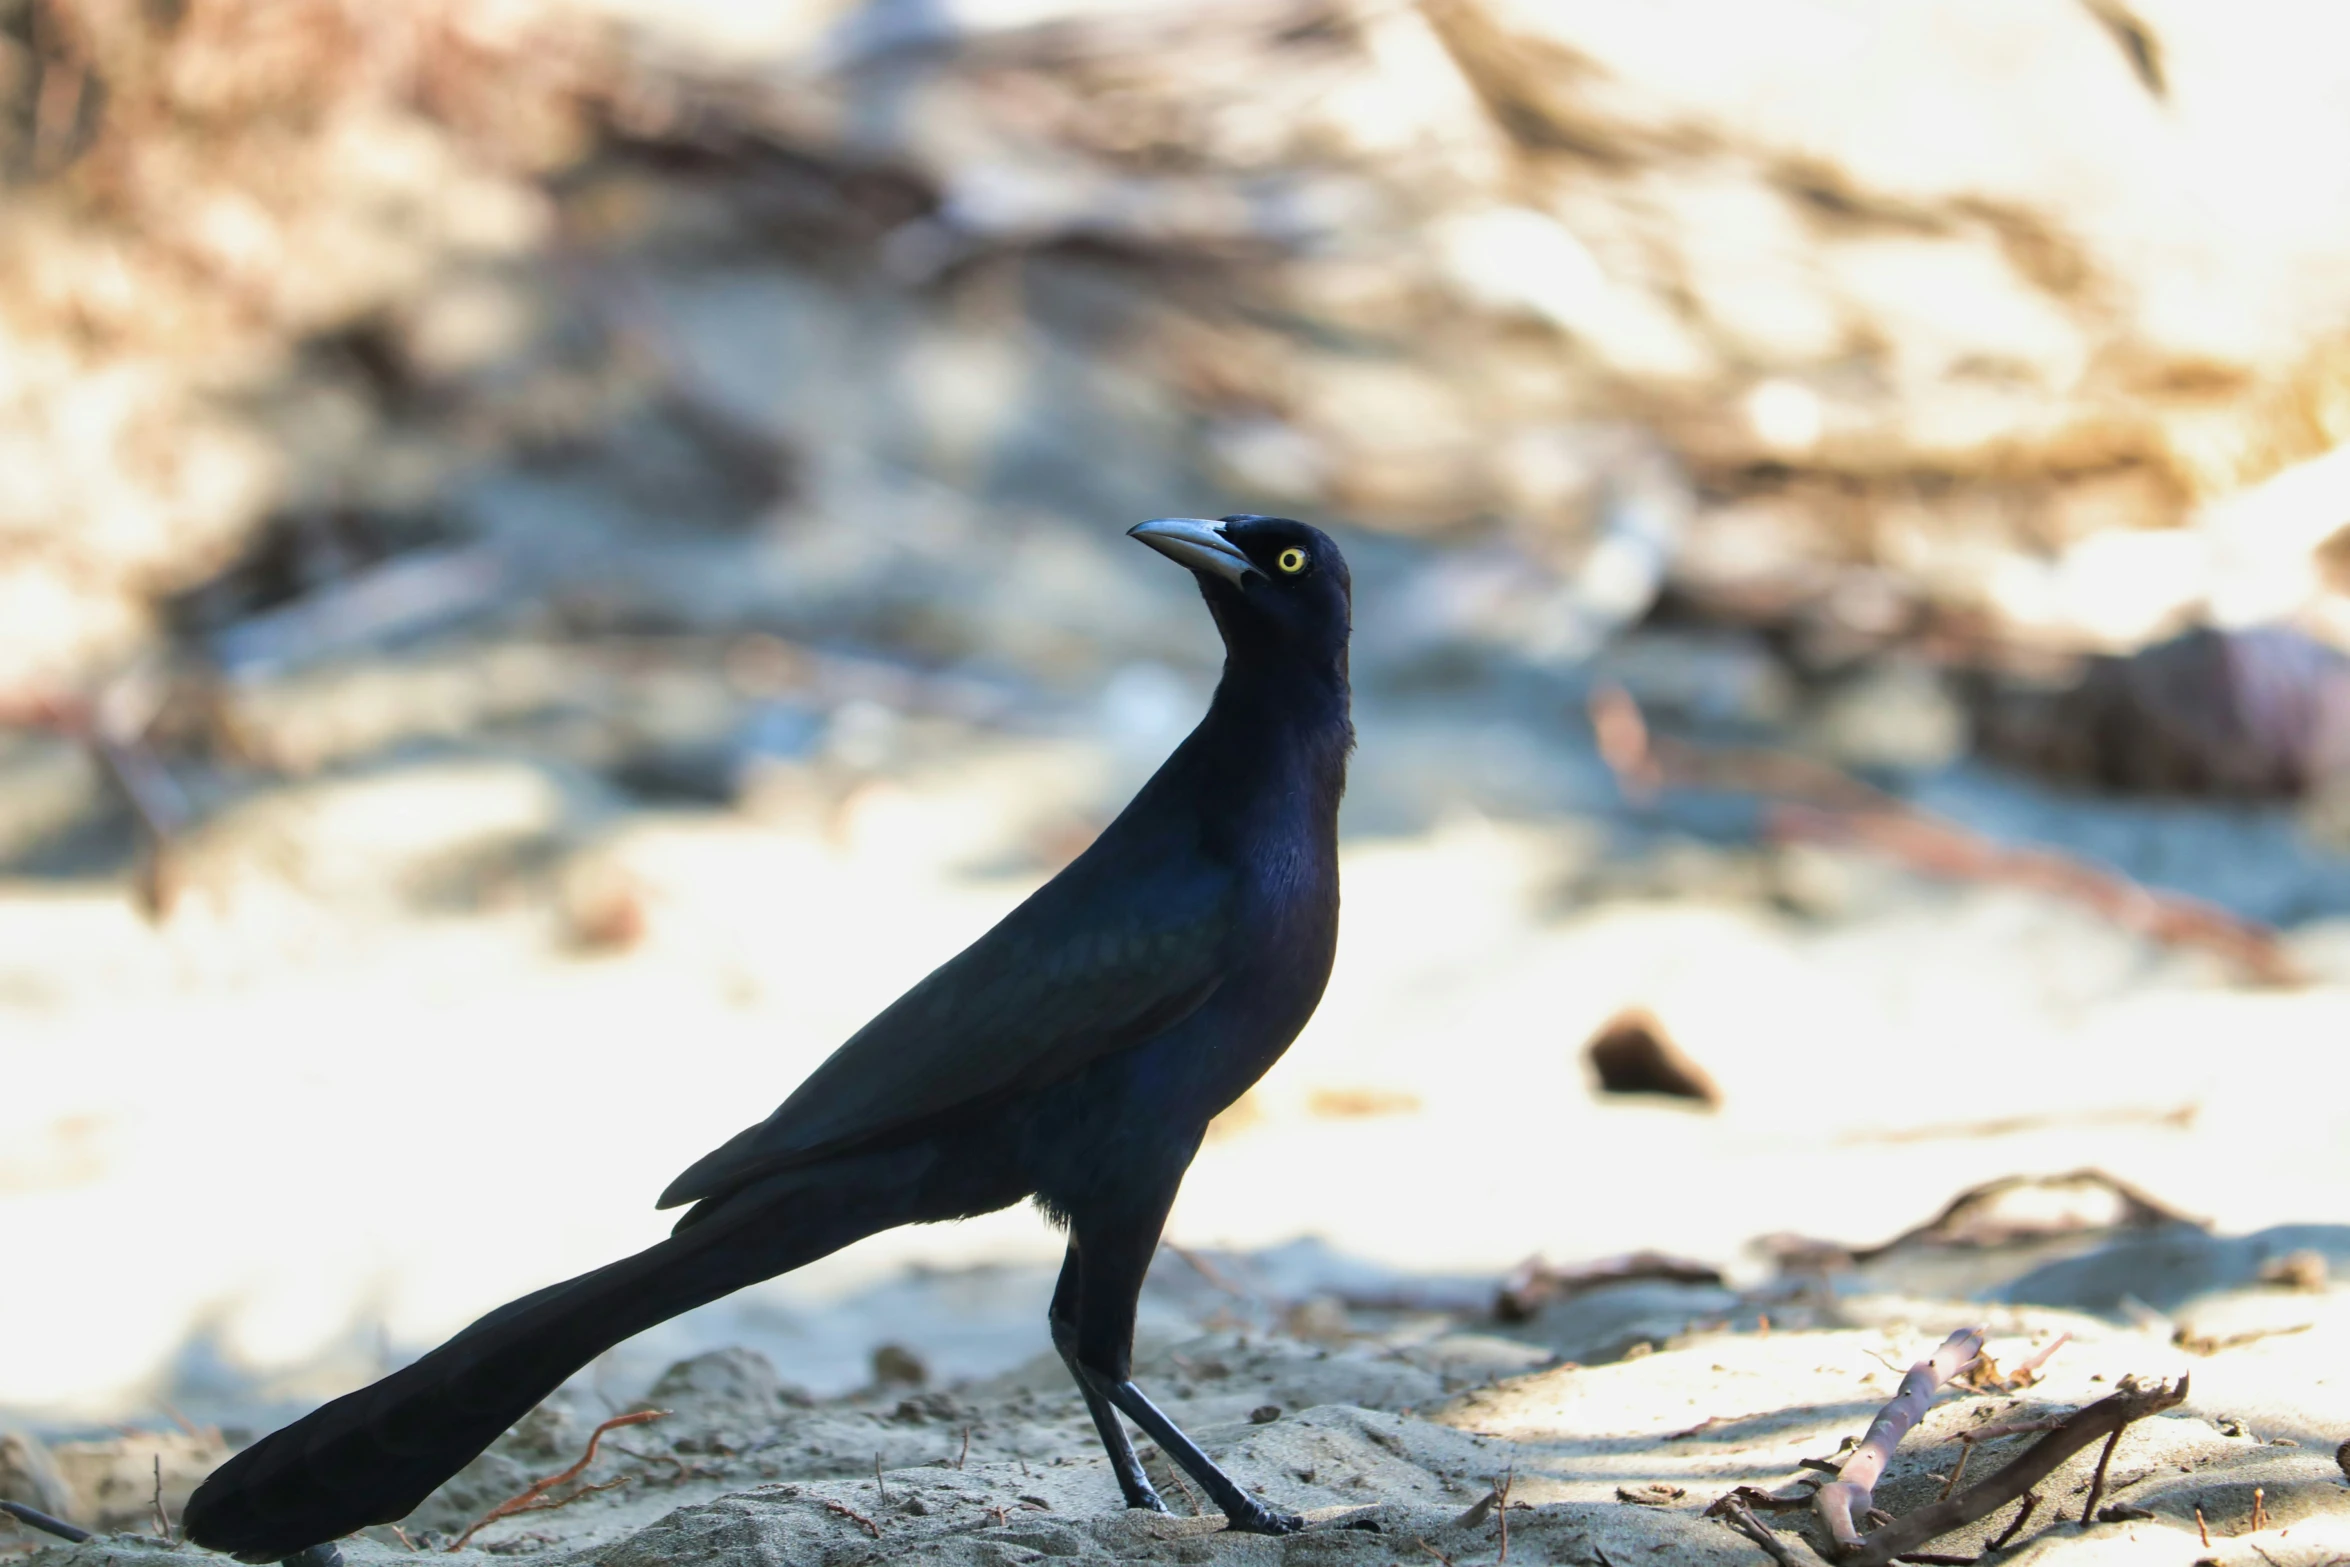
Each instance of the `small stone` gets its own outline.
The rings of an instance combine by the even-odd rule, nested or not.
[[[926,1362],[912,1350],[895,1343],[884,1343],[873,1350],[871,1360],[873,1380],[881,1385],[898,1384],[920,1386],[927,1382],[929,1373]]]
[[[1269,1424],[1279,1419],[1282,1412],[1281,1407],[1275,1404],[1267,1404],[1258,1406],[1250,1411],[1248,1418],[1251,1423],[1259,1425]]]
[[[1621,1013],[1602,1028],[1583,1048],[1602,1094],[1649,1094],[1691,1100],[1713,1109],[1723,1101],[1720,1090],[1703,1067],[1671,1041],[1655,1018],[1643,1011]]]
[[[1334,1296],[1318,1295],[1292,1305],[1283,1315],[1282,1327],[1290,1336],[1308,1343],[1342,1343],[1354,1337],[1354,1328],[1345,1304]]]
[[[2328,1281],[2328,1263],[2323,1253],[2309,1249],[2299,1249],[2269,1260],[2261,1265],[2258,1276],[2261,1282],[2285,1288],[2304,1291],[2323,1291]]]

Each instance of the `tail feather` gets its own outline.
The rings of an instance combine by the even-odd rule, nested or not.
[[[274,1561],[369,1524],[398,1521],[582,1366],[615,1344],[663,1320],[810,1259],[743,1235],[739,1225],[700,1226],[605,1267],[531,1294],[491,1312],[421,1359],[371,1385],[340,1398],[235,1455],[198,1488],[185,1507],[184,1524],[189,1540],[250,1562]]]

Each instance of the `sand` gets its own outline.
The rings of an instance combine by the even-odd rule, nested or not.
[[[568,1465],[615,1406],[667,1409],[665,1419],[613,1432],[581,1483],[609,1488],[484,1527],[459,1556],[527,1557],[548,1567],[952,1562],[998,1567],[1045,1557],[1190,1563],[1497,1562],[1500,1526],[1477,1502],[1508,1477],[1510,1559],[1531,1563],[1759,1562],[1762,1552],[1704,1514],[1733,1485],[1780,1489],[1860,1434],[1910,1364],[1956,1325],[1982,1323],[1991,1359],[2010,1370],[2068,1334],[2029,1386],[1949,1390],[1899,1449],[1875,1497],[1896,1515],[1935,1498],[1969,1428],[2064,1413],[2109,1394],[2123,1380],[2191,1379],[2180,1406],[2128,1428],[2116,1450],[2101,1504],[2130,1510],[2117,1521],[2081,1525],[2094,1445],[2042,1482],[2043,1509],[2000,1562],[2321,1564],[2350,1548],[2350,1489],[2336,1451],[2350,1429],[2350,1291],[2304,1263],[2294,1284],[2256,1281],[2263,1246],[2165,1230],[2027,1270],[2007,1293],[2133,1285],[2157,1295],[2190,1254],[2224,1287],[2194,1291],[2167,1316],[2136,1302],[2137,1326],[2072,1309],[1916,1299],[1848,1275],[1840,1285],[1735,1294],[1726,1320],[1712,1286],[1632,1282],[1571,1295],[1512,1325],[1474,1308],[1291,1306],[1289,1332],[1230,1326],[1181,1338],[1148,1332],[1137,1376],[1236,1478],[1312,1525],[1283,1540],[1226,1534],[1146,1444],[1144,1460],[1177,1512],[1169,1518],[1124,1511],[1075,1392],[1052,1356],[948,1388],[878,1382],[839,1398],[811,1399],[753,1349],[712,1350],[669,1367],[639,1399],[612,1399],[583,1377],[555,1396],[405,1521],[410,1542],[438,1552],[498,1502]],[[144,1436],[61,1445],[55,1455],[74,1509],[125,1532],[35,1555],[35,1567],[100,1567],[173,1550],[151,1537]],[[1604,1365],[1566,1361],[1557,1347],[1622,1319],[1627,1300],[1666,1336],[1622,1345]],[[393,1530],[371,1529],[342,1547],[356,1567],[411,1555]],[[1937,1552],[1975,1554],[2012,1518],[2012,1508],[1934,1543]],[[2031,1439],[1987,1443],[1968,1470],[1979,1481]],[[173,1470],[164,1505],[177,1508],[193,1475]]]

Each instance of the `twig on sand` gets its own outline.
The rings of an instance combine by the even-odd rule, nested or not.
[[[602,1437],[611,1430],[643,1424],[666,1417],[669,1410],[643,1410],[607,1419],[592,1431],[583,1454],[574,1464],[557,1474],[539,1480],[520,1493],[492,1507],[445,1548],[449,1553],[462,1549],[476,1533],[493,1522],[525,1512],[553,1510],[600,1491],[609,1490],[627,1482],[628,1477],[584,1488],[557,1499],[544,1500],[547,1493],[584,1473],[596,1459]]]
[[[1840,1559],[1849,1567],[1883,1567],[1941,1535],[1978,1520],[2030,1492],[2061,1464],[2096,1440],[2116,1435],[2125,1426],[2178,1405],[2186,1396],[2190,1382],[2184,1376],[2176,1383],[2143,1388],[2127,1377],[2109,1397],[2076,1411],[1997,1473],[1950,1498],[1927,1505],[1872,1533]]]
[[[160,1453],[152,1454],[153,1470],[153,1489],[151,1502],[157,1537],[167,1541],[173,1540],[173,1528],[163,1500]]]
[[[2120,873],[2053,850],[2013,848],[1994,842],[1954,822],[1926,813],[1829,765],[1793,754],[1758,748],[1701,748],[1651,734],[1634,699],[1620,688],[1604,685],[1593,690],[1587,705],[1601,754],[1628,798],[1644,803],[1668,787],[1750,794],[1775,802],[1765,820],[1772,840],[1831,844],[1867,849],[1929,876],[2025,887],[2071,899],[2126,930],[2165,945],[2203,948],[2226,958],[2263,983],[2293,984],[2305,978],[2273,928],[2188,896],[2149,888]]]
[[[2122,1428],[2117,1426],[2108,1437],[2095,1469],[2087,1500],[2080,1521],[2085,1528],[2095,1520],[2098,1505],[2103,1495],[2111,1459],[2122,1433]]]
[[[1957,1433],[1955,1439],[1962,1444],[1959,1459],[1937,1500],[1945,1499],[1956,1489],[1976,1445],[1986,1442],[2016,1435],[2038,1433],[2054,1430],[2063,1422],[2059,1419],[2053,1417],[2037,1420],[2000,1423]]]
[[[850,1520],[862,1528],[874,1539],[880,1539],[883,1533],[875,1521],[847,1505],[827,1498],[823,1504],[827,1510]]]
[[[0,1513],[27,1527],[73,1543],[82,1543],[94,1537],[91,1532],[52,1516],[23,1503],[0,1499]]]
[[[2040,1499],[2036,1491],[2025,1494],[2015,1517],[2004,1531],[1989,1543],[1988,1550],[1995,1551],[2004,1549],[2024,1528],[2038,1507]]]
[[[1900,1439],[1919,1421],[1939,1391],[1980,1356],[1986,1332],[1978,1327],[1954,1331],[1931,1356],[1914,1364],[1905,1375],[1894,1397],[1882,1408],[1836,1478],[1818,1489],[1813,1504],[1839,1552],[1859,1549],[1862,1539],[1854,1516],[1870,1508],[1874,1488]]]
[[[1495,1481],[1493,1493],[1496,1511],[1498,1515],[1499,1541],[1498,1563],[1507,1563],[1509,1548],[1509,1497],[1514,1477],[1514,1465]]]
[[[1726,1498],[1716,1515],[1725,1519],[1732,1528],[1770,1555],[1782,1567],[1826,1567],[1820,1557],[1800,1537],[1780,1534],[1767,1527],[1740,1498]]]
[[[1418,1548],[1446,1567],[1454,1567],[1453,1559],[1421,1538],[1415,1537],[1415,1544]]]

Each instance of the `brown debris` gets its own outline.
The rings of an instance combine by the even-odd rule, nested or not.
[[[2305,979],[2274,929],[2187,895],[2153,889],[2114,872],[2055,850],[2005,847],[1953,823],[1913,810],[1833,814],[1798,805],[1782,805],[1771,810],[1768,831],[1775,841],[1817,843],[1868,849],[1922,873],[1945,879],[1997,883],[2051,893],[2087,907],[2120,928],[2167,946],[2200,948],[2218,954],[2261,983],[2292,986]]]
[[[1997,1178],[1962,1190],[1925,1222],[1876,1247],[1858,1249],[1849,1253],[1856,1262],[1865,1262],[1900,1249],[1921,1245],[1955,1248],[1991,1248],[2048,1235],[2094,1230],[2155,1230],[2177,1225],[2205,1229],[2205,1223],[2178,1211],[2127,1182],[2094,1167],[2051,1175],[2017,1175]],[[2039,1215],[2011,1216],[2004,1211],[2001,1200],[2019,1191],[2043,1192],[2070,1188],[2107,1194],[2113,1205],[2113,1218],[2101,1224],[2067,1216],[2053,1222]]]
[[[1720,1286],[1723,1276],[1711,1265],[1643,1250],[1575,1267],[1554,1267],[1536,1256],[1521,1264],[1504,1283],[1495,1301],[1495,1316],[1506,1323],[1529,1320],[1548,1302],[1607,1285],[1644,1280]]]
[[[2288,1289],[2313,1292],[2325,1290],[2329,1276],[2328,1262],[2324,1254],[2312,1249],[2298,1249],[2282,1256],[2270,1259],[2261,1265],[2258,1275],[2260,1282]]]
[[[1704,1068],[1671,1040],[1655,1017],[1643,1010],[1631,1010],[1612,1018],[1583,1048],[1602,1094],[1651,1094],[1691,1100],[1716,1109],[1722,1102],[1721,1091]]]
[[[826,1510],[850,1520],[867,1532],[873,1539],[880,1539],[882,1535],[880,1528],[871,1518],[836,1500],[826,1499],[823,1503]]]
[[[2296,797],[2350,769],[2350,657],[2297,631],[2279,627],[2239,631],[2199,628],[2122,657],[2092,657],[2073,686],[2057,692],[1993,690],[1977,706],[1977,739],[1987,754],[2069,782],[2135,793],[2251,798]]]
[[[1829,765],[1785,752],[1756,748],[1701,748],[1651,734],[1632,697],[1616,687],[1596,688],[1588,705],[1602,755],[1629,798],[1644,800],[1662,787],[1748,793],[1772,802],[1765,832],[1774,843],[1814,843],[1871,851],[1920,873],[1945,879],[1993,883],[2046,892],[2084,906],[2118,927],[2163,945],[2211,950],[2263,984],[2295,984],[2303,978],[2274,929],[2186,895],[2150,888],[2115,872],[2052,849],[2009,847],[1916,808]]]
[[[2041,1369],[2073,1336],[2067,1331],[2059,1334],[2046,1346],[2010,1370],[2002,1371],[1995,1360],[1986,1353],[1960,1379],[1963,1384],[1977,1391],[2011,1393],[2034,1385],[2041,1380]],[[1985,1440],[1985,1433],[1977,1432],[1970,1440]]]
[[[609,1431],[666,1418],[668,1410],[642,1410],[605,1420],[591,1432],[583,1455],[572,1465],[527,1487],[524,1491],[497,1504],[467,1528],[446,1548],[450,1553],[461,1549],[482,1529],[494,1521],[524,1513],[564,1507],[588,1495],[626,1484],[629,1477],[581,1488],[559,1498],[547,1499],[547,1493],[583,1474],[595,1460],[602,1437]]]

